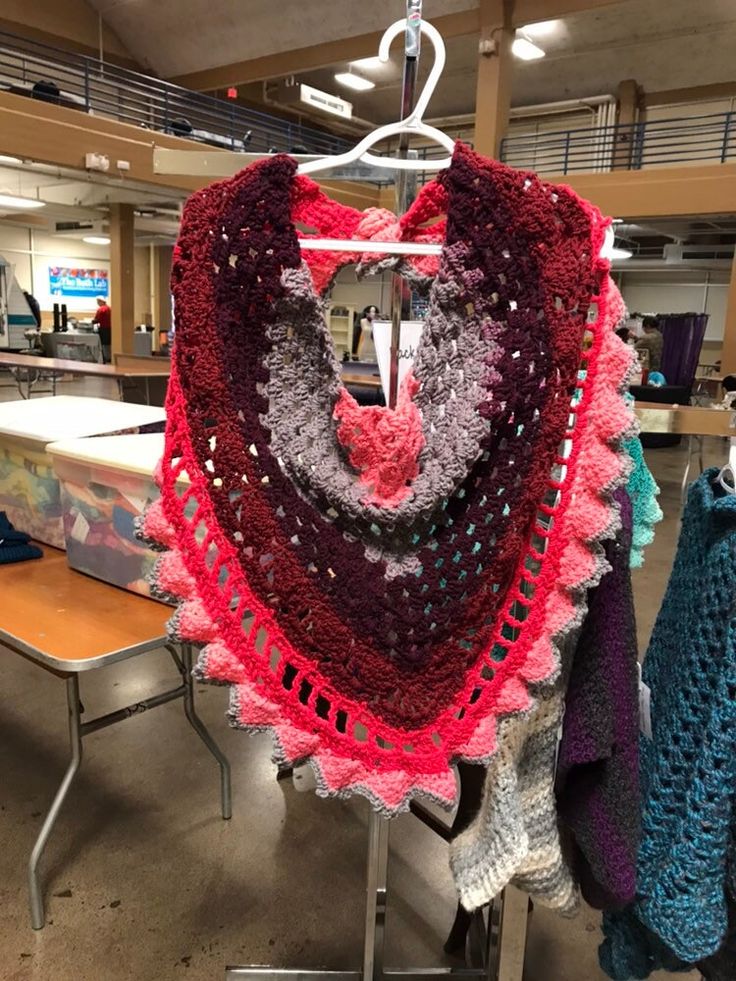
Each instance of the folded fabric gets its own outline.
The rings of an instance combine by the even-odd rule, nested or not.
[[[23,532],[16,530],[8,519],[5,512],[0,512],[0,564],[8,564],[42,557],[43,553],[37,546],[30,544],[30,536]]]

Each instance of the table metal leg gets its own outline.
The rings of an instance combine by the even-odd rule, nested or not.
[[[692,459],[693,449],[693,435],[689,435],[688,438],[687,461],[682,480],[681,489],[681,508],[684,508],[687,495],[687,490]]]
[[[192,675],[192,662],[193,658],[191,645],[184,644],[182,652],[184,669],[182,674],[186,688],[184,696],[184,708],[187,719],[205,745],[216,759],[220,768],[221,788],[221,806],[223,819],[230,819],[232,815],[231,776],[229,761],[220,749],[197,714],[194,705],[194,681]]]
[[[69,676],[66,682],[71,752],[71,760],[44,821],[32,851],[28,868],[31,918],[33,929],[42,929],[45,921],[43,896],[38,871],[39,862],[64,801],[80,765],[82,757],[82,735],[81,728],[78,675]]]

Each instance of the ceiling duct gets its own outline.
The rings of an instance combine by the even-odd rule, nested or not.
[[[663,245],[663,258],[667,264],[710,264],[714,261],[721,261],[732,260],[734,253],[734,244],[712,244],[694,245],[679,243]]]

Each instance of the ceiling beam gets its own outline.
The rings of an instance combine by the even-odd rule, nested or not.
[[[728,99],[736,95],[736,81],[718,83],[652,92],[643,92],[641,100],[643,107],[647,108],[662,105],[670,105],[678,103],[711,100]]]
[[[286,76],[375,55],[383,32],[369,33],[283,52],[271,53],[257,58],[185,74],[170,79],[176,84],[199,91],[208,91]],[[553,19],[621,2],[621,0],[516,0],[512,17],[513,27],[544,20]],[[468,9],[436,17],[431,21],[445,39],[480,33],[480,7],[476,4]]]

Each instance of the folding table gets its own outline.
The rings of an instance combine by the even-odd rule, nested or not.
[[[231,818],[230,765],[195,711],[193,678],[191,674],[193,651],[189,645],[175,646],[166,639],[165,623],[173,611],[166,606],[90,578],[69,568],[64,553],[45,546],[43,559],[0,567],[0,591],[4,599],[0,616],[0,646],[25,657],[66,682],[71,758],[32,850],[28,870],[32,928],[41,929],[45,922],[43,897],[38,865],[59,813],[82,761],[82,737],[146,710],[181,698],[187,719],[219,764],[222,818]],[[97,718],[84,720],[84,709],[80,702],[79,674],[161,648],[167,648],[181,678],[177,686]]]

